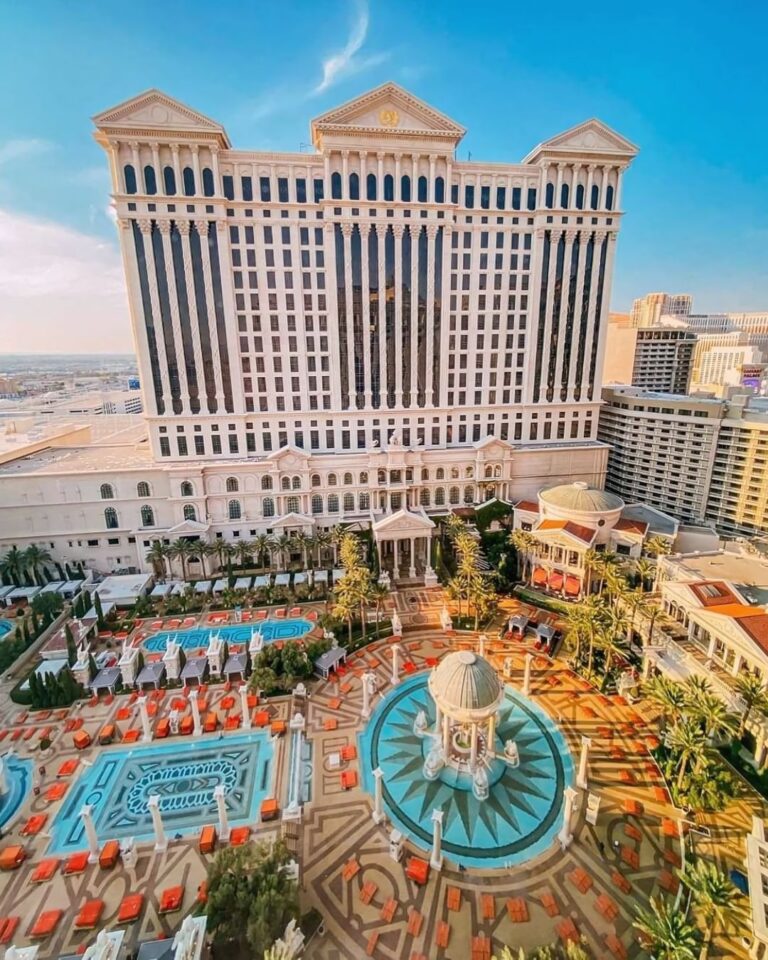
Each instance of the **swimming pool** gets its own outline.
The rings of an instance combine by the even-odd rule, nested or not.
[[[143,642],[144,648],[151,652],[164,652],[169,639],[173,640],[181,645],[184,650],[207,648],[211,636],[218,634],[229,644],[249,644],[253,630],[258,630],[266,643],[299,639],[309,633],[315,624],[305,618],[293,618],[281,620],[268,619],[263,621],[229,626],[182,629],[174,631],[162,631],[152,636]]]
[[[496,752],[502,754],[505,740],[516,741],[521,763],[516,769],[496,758],[488,771],[490,794],[483,802],[475,798],[469,776],[446,766],[435,780],[426,780],[421,771],[432,741],[413,733],[414,718],[423,709],[431,725],[435,720],[434,704],[427,688],[428,672],[406,679],[377,705],[365,730],[359,736],[363,785],[367,792],[374,793],[373,769],[383,769],[383,800],[390,821],[424,851],[431,850],[433,833],[432,810],[438,808],[444,811],[442,850],[446,859],[466,867],[501,867],[519,864],[544,852],[552,844],[562,824],[564,788],[573,782],[573,761],[564,737],[552,719],[539,707],[510,687],[506,687],[496,729]]]
[[[0,827],[4,826],[15,816],[25,800],[32,786],[34,764],[32,760],[20,758],[12,754],[6,754],[3,759],[8,787],[8,791],[4,794],[0,793]]]
[[[92,766],[85,771],[68,792],[64,804],[52,824],[50,853],[67,854],[88,847],[79,813],[84,804],[90,804],[99,842],[130,837],[142,842],[154,838],[151,815],[146,802],[153,793],[160,796],[159,806],[166,835],[196,833],[203,825],[218,823],[214,789],[219,783],[225,787],[228,818],[231,826],[251,824],[257,820],[261,802],[270,792],[274,749],[266,731],[255,731],[247,734],[205,737],[179,743],[102,750]]]
[[[10,621],[6,619],[0,619],[0,640],[5,639],[5,637],[11,633],[14,628],[14,624]]]

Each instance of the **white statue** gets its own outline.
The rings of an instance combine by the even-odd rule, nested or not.
[[[428,722],[426,714],[424,710],[420,710],[417,714],[414,722],[413,731],[415,736],[424,737],[426,734],[428,726]]]
[[[442,744],[439,738],[435,737],[425,760],[422,771],[425,778],[429,780],[435,780],[445,764],[445,759]]]
[[[484,766],[478,764],[473,774],[473,793],[476,799],[483,801],[489,796],[489,786],[487,773]]]
[[[304,946],[304,935],[301,930],[297,928],[295,920],[291,920],[288,924],[283,935],[283,938],[279,938],[265,955],[265,960],[294,960],[303,952]]]
[[[191,916],[187,916],[174,937],[173,944],[173,960],[191,960],[195,955],[195,949],[199,928],[198,922]]]
[[[510,740],[506,740],[504,746],[504,756],[510,767],[514,768],[518,767],[520,762],[518,746],[515,741]]]

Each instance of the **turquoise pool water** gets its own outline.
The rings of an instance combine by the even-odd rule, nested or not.
[[[6,619],[0,619],[0,640],[5,638],[14,628],[14,624],[10,621]]]
[[[12,819],[17,813],[31,789],[34,769],[34,764],[32,760],[6,754],[3,759],[8,786],[8,792],[0,795],[0,827],[2,827]]]
[[[427,690],[427,672],[406,679],[377,705],[359,741],[364,789],[374,794],[373,770],[379,765],[383,771],[383,800],[390,821],[425,852],[431,851],[433,831],[431,816],[433,809],[443,809],[443,856],[453,863],[467,867],[501,867],[517,865],[544,852],[554,840],[562,824],[564,788],[572,783],[574,776],[572,756],[558,727],[541,708],[508,686],[498,716],[496,751],[501,754],[505,740],[514,740],[519,748],[520,764],[515,770],[500,760],[493,761],[489,773],[490,794],[484,802],[475,799],[468,776],[446,767],[434,782],[422,776],[423,765],[431,740],[413,734],[414,718],[423,709],[431,726],[435,720],[434,704]]]
[[[169,638],[178,642],[184,650],[206,648],[211,636],[218,633],[228,644],[247,644],[251,638],[252,631],[256,629],[261,633],[266,643],[299,639],[311,631],[314,625],[311,621],[303,618],[280,620],[267,619],[258,623],[251,623],[229,626],[183,629],[159,632],[143,642],[144,648],[151,652],[164,652]]]
[[[99,841],[133,837],[139,842],[154,838],[151,816],[147,804],[150,795],[158,793],[165,832],[170,839],[176,834],[197,833],[204,824],[217,824],[217,810],[213,792],[218,783],[224,785],[230,826],[252,824],[258,819],[260,802],[269,794],[273,749],[267,731],[254,732],[224,737],[214,736],[169,744],[102,750],[92,766],[83,773],[70,789],[52,825],[49,853],[66,854],[88,847],[79,813],[84,804],[92,805],[94,823]]]

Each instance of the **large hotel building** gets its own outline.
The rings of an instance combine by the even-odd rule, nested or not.
[[[592,119],[538,145],[519,163],[460,162],[455,155],[465,129],[391,82],[317,118],[310,124],[314,153],[265,153],[234,149],[222,125],[157,91],[149,91],[95,117],[96,135],[108,158],[142,384],[147,438],[99,460],[90,446],[87,470],[73,483],[58,474],[76,472],[84,449],[70,448],[65,456],[12,457],[0,470],[0,546],[40,541],[60,556],[78,554],[68,543],[99,540],[90,557],[98,568],[142,566],[150,540],[302,532],[353,520],[372,525],[384,559],[400,546],[397,561],[423,570],[433,514],[496,496],[509,500],[533,495],[545,484],[573,480],[603,486],[608,450],[596,435],[616,236],[621,222],[621,180],[637,148],[603,124]],[[74,485],[81,508],[63,510]],[[27,510],[8,485],[22,483]]]

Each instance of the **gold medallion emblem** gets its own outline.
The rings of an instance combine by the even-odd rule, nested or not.
[[[399,122],[399,116],[396,110],[392,109],[384,109],[379,113],[379,118],[381,125],[389,127],[396,127]]]

